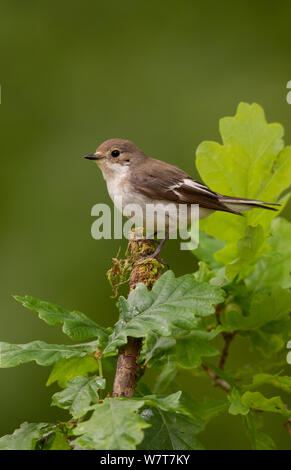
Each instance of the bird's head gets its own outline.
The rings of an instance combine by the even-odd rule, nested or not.
[[[115,138],[117,139],[111,139],[104,142],[99,146],[94,154],[90,154],[85,156],[84,158],[95,161],[104,173],[107,173],[109,171],[115,173],[115,172],[119,173],[121,169],[132,165],[138,161],[138,160],[146,158],[146,155],[132,142],[128,140],[121,139]]]

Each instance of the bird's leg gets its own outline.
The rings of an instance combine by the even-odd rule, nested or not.
[[[155,253],[151,254],[139,259],[138,262],[143,261],[147,259],[155,259],[165,266],[168,267],[170,266],[164,261],[158,257],[165,243],[169,237],[169,231],[168,231],[165,236],[165,237],[161,242],[154,252]]]

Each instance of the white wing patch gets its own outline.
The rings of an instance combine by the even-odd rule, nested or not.
[[[183,182],[186,186],[189,186],[193,188],[209,194],[209,193],[212,194],[214,193],[206,186],[202,184],[191,179],[184,179]]]
[[[175,189],[180,190],[178,189],[184,186],[187,186],[197,190],[197,191],[202,192],[207,194],[211,194],[213,196],[214,193],[206,186],[201,183],[195,181],[189,178],[185,178],[178,183],[168,188],[172,190],[176,193],[174,194],[178,194],[176,190],[175,192]]]

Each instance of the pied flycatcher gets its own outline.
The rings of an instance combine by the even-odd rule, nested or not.
[[[116,138],[105,141],[98,147],[95,153],[83,157],[90,160],[94,160],[101,170],[106,181],[109,194],[112,200],[116,199],[122,200],[122,207],[117,207],[126,216],[130,216],[122,211],[126,205],[134,203],[139,204],[143,212],[143,226],[145,227],[146,204],[161,204],[166,207],[171,203],[176,205],[185,204],[189,207],[193,204],[199,204],[199,217],[202,218],[210,214],[214,211],[222,211],[241,216],[241,212],[256,208],[277,210],[267,205],[274,206],[278,204],[261,201],[223,195],[211,190],[205,185],[196,181],[181,169],[168,163],[149,157],[130,141]],[[156,258],[169,235],[169,231],[167,231],[165,238],[160,244],[154,254],[149,257]]]

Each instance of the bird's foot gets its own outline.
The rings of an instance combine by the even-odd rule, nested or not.
[[[154,254],[151,254],[134,261],[133,264],[133,265],[139,263],[139,262],[143,262],[147,260],[155,260],[159,262],[161,264],[169,269],[170,268],[168,264],[163,260],[153,253]]]
[[[146,242],[150,242],[159,243],[159,240],[151,238],[133,238],[132,241],[134,241],[138,243]]]
[[[159,258],[159,253],[160,255],[161,250],[164,245],[166,241],[169,237],[169,233],[168,231],[165,237],[159,244],[154,253],[148,255],[138,259],[133,264],[140,261],[144,261],[148,259],[154,259],[156,260],[163,265],[169,268],[169,266],[166,262]]]

